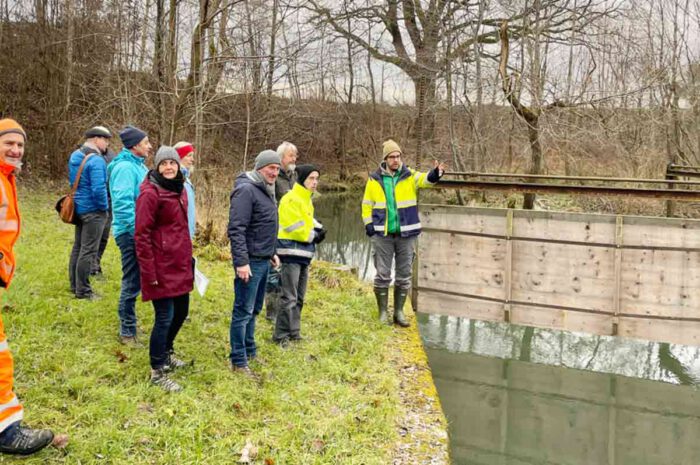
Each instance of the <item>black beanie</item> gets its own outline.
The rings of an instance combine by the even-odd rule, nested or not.
[[[317,171],[320,176],[320,171],[315,165],[309,164],[303,164],[296,167],[297,178],[297,182],[303,186],[305,181],[312,172]]]

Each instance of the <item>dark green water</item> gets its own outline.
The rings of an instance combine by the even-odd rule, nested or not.
[[[451,452],[454,464],[560,464],[689,465],[700,464],[700,394],[695,385],[696,373],[700,373],[699,348],[520,327],[511,325],[420,314],[420,329],[442,405],[449,422]]]
[[[443,409],[448,419],[452,460],[455,465],[700,465],[700,393],[695,386],[700,376],[700,348],[531,328],[441,316],[419,314],[419,327]],[[359,196],[347,197],[324,196],[316,202],[317,215],[330,232],[319,252],[322,259],[357,267],[361,278],[370,279],[374,273],[371,261],[371,249],[361,222]]]
[[[375,273],[371,258],[371,247],[369,239],[366,237],[361,215],[361,207],[362,193],[355,193],[351,195],[324,195],[314,201],[316,218],[324,225],[328,232],[325,241],[318,247],[317,256],[322,260],[348,265],[357,269],[360,278],[366,280],[372,279]]]

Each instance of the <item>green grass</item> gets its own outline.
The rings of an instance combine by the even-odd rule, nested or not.
[[[61,223],[53,210],[54,195],[25,189],[21,190],[22,230],[17,249],[19,265],[11,290],[2,296],[2,312],[15,362],[16,391],[25,407],[25,422],[31,426],[47,427],[70,436],[69,446],[62,450],[51,448],[24,460],[0,456],[0,463],[44,464],[49,463],[209,464],[236,463],[247,440],[259,449],[254,464],[388,464],[398,440],[396,425],[402,413],[399,399],[393,393],[398,387],[397,368],[389,350],[394,331],[375,322],[373,300],[366,287],[347,276],[328,280],[329,271],[313,272],[303,316],[302,329],[306,342],[285,350],[271,343],[271,325],[259,317],[257,339],[263,366],[255,366],[264,378],[261,386],[227,370],[228,332],[233,295],[233,272],[229,261],[200,259],[200,268],[212,281],[205,298],[192,294],[190,316],[175,344],[182,358],[195,359],[194,366],[175,373],[174,378],[185,387],[182,393],[170,394],[150,385],[147,341],[154,315],[151,304],[138,301],[137,312],[143,348],[128,348],[118,343],[117,303],[121,273],[117,248],[111,240],[104,259],[105,279],[93,283],[102,300],[90,302],[71,299],[67,274],[67,264],[74,228]]]

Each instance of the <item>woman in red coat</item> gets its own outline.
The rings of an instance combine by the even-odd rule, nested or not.
[[[188,228],[187,211],[188,207],[183,175],[180,168],[178,155],[174,148],[162,145],[157,152],[155,158],[155,169],[150,171],[141,185],[136,205],[135,244],[141,279],[142,301],[152,301],[155,312],[155,320],[150,339],[151,382],[170,392],[181,390],[181,386],[167,376],[168,371],[186,365],[174,356],[173,343],[189,311],[189,294],[193,287],[192,245]]]

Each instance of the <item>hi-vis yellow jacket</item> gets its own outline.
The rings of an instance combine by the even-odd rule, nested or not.
[[[314,256],[315,248],[313,241],[316,235],[314,228],[322,226],[314,220],[314,207],[311,199],[312,192],[296,182],[292,189],[282,197],[278,208],[279,218],[279,225],[277,247],[276,253],[282,261],[308,264]]]
[[[394,208],[397,212],[399,221],[401,237],[410,237],[420,234],[421,226],[418,214],[417,197],[417,190],[435,185],[428,180],[428,173],[419,172],[402,165],[398,181],[396,185],[394,194],[395,204]],[[376,171],[370,174],[366,186],[362,203],[362,217],[365,225],[372,224],[375,232],[387,235],[387,220],[389,208],[386,203],[387,202],[382,179],[382,174],[391,175],[385,170],[385,165],[383,162]]]

